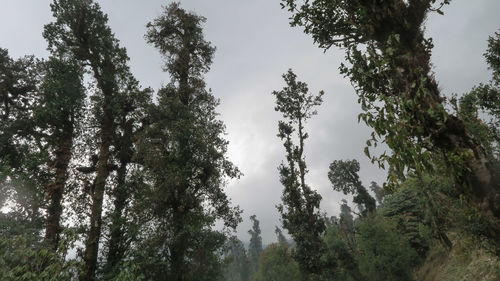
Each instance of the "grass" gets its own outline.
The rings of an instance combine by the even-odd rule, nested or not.
[[[452,250],[448,251],[442,247],[439,243],[434,244],[429,253],[423,265],[419,268],[415,274],[415,280],[420,281],[500,281],[500,259],[493,254],[488,252],[475,238],[460,236],[456,234],[449,234],[454,246]]]

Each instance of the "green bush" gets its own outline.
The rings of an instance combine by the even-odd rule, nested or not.
[[[364,219],[359,225],[359,249],[360,253],[357,257],[361,273],[365,276],[365,280],[370,281],[397,281],[412,280],[411,276],[415,262],[418,258],[417,252],[411,247],[407,238],[403,235],[398,233],[395,223],[380,216],[375,216],[377,217]]]
[[[50,250],[40,243],[31,243],[29,235],[21,235],[10,236],[4,235],[0,236],[0,280],[5,281],[65,281],[76,280],[79,271],[81,267],[81,262],[65,258],[69,248],[73,246],[74,238],[77,236],[71,235],[65,236],[60,243],[57,251]]]
[[[302,280],[298,264],[294,260],[291,255],[288,246],[285,244],[271,244],[261,255],[259,263],[259,269],[252,281],[267,281],[271,280],[276,281],[297,281]]]

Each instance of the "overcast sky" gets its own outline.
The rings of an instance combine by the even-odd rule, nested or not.
[[[350,83],[339,74],[338,67],[345,56],[342,50],[334,49],[324,52],[313,45],[312,39],[302,33],[301,29],[288,27],[288,12],[280,10],[280,0],[181,0],[181,6],[206,17],[205,36],[217,49],[212,69],[206,76],[207,84],[222,102],[218,110],[227,127],[230,159],[245,173],[241,179],[230,183],[226,189],[233,202],[243,209],[244,222],[238,228],[239,237],[246,242],[250,238],[245,232],[251,227],[248,217],[254,213],[260,219],[264,243],[275,242],[274,225],[280,225],[278,212],[274,206],[280,202],[282,187],[278,179],[277,167],[285,157],[284,149],[277,136],[277,123],[280,117],[274,110],[272,91],[281,89],[284,85],[281,75],[292,67],[299,79],[307,83],[312,92],[325,91],[324,103],[306,126],[310,136],[306,143],[306,159],[310,172],[307,178],[309,185],[318,190],[323,197],[321,208],[330,215],[338,214],[340,201],[344,196],[332,190],[327,178],[328,164],[335,159],[358,159],[361,164],[360,176],[367,187],[372,180],[382,184],[386,174],[371,164],[361,151],[371,131],[365,125],[357,123],[357,116],[360,111],[356,96]],[[434,39],[433,63],[437,79],[444,94],[463,93],[480,82],[487,82],[491,76],[482,55],[487,47],[486,39],[500,28],[500,0],[454,0],[450,6],[444,7],[445,16],[431,15],[427,21],[427,34]],[[127,48],[132,71],[143,86],[157,89],[170,80],[161,70],[161,59],[156,50],[144,42],[145,24],[160,14],[162,6],[171,2],[156,0],[99,0],[103,11],[109,15],[109,24],[123,47]],[[51,0],[1,0],[0,19],[0,47],[8,49],[11,56],[15,58],[28,54],[47,58],[46,44],[41,34],[44,25],[52,20],[49,4]]]

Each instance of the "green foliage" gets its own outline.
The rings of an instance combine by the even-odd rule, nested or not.
[[[358,117],[375,130],[365,149],[366,155],[383,166],[386,161],[398,171],[403,171],[407,168],[420,170],[431,167],[424,150],[432,143],[431,136],[443,127],[447,116],[436,94],[435,84],[429,74],[430,68],[428,62],[430,55],[431,41],[424,38],[421,26],[434,1],[413,2],[405,3],[398,1],[385,2],[381,4],[359,1],[304,1],[284,0],[282,6],[292,12],[291,25],[304,27],[304,33],[311,34],[320,47],[328,50],[332,45],[345,48],[347,60],[351,67],[341,66],[341,72],[352,80],[359,97],[359,101],[364,112]],[[383,154],[379,159],[369,154],[369,147],[375,144],[380,137],[395,153],[391,156]],[[408,48],[413,44],[418,45],[418,53]],[[431,123],[438,125],[432,128]],[[360,50],[362,44],[365,51]],[[407,20],[409,13],[411,20]]]
[[[389,164],[388,184],[384,187],[390,191],[396,188],[408,173],[435,173],[436,159],[441,159],[446,166],[444,170],[455,182],[454,188],[467,200],[472,201],[481,215],[490,224],[488,232],[493,240],[499,240],[500,226],[500,206],[497,199],[500,195],[498,171],[488,154],[493,150],[486,140],[492,136],[477,120],[468,121],[461,118],[468,114],[450,114],[445,108],[445,102],[432,71],[431,61],[432,39],[425,36],[425,19],[432,12],[442,13],[441,9],[449,0],[402,1],[282,0],[282,7],[292,13],[290,25],[303,27],[306,34],[310,34],[320,47],[326,49],[335,46],[345,49],[346,63],[341,65],[340,70],[353,84],[363,111],[358,117],[374,130],[366,144],[365,154],[382,168]],[[498,91],[483,87],[479,91],[488,109],[498,109]],[[498,36],[489,39],[489,49],[486,56],[493,69],[498,65]],[[393,152],[373,156],[369,150],[382,140]],[[496,120],[491,131],[496,133]],[[498,77],[498,71],[494,70],[494,77]]]
[[[302,280],[299,266],[291,256],[289,248],[286,244],[271,244],[263,252],[259,262],[259,269],[252,281],[266,281],[270,280],[281,281],[297,281]]]
[[[409,242],[406,237],[399,235],[395,224],[390,221],[380,216],[374,216],[376,217],[363,220],[359,226],[359,245],[360,253],[357,258],[361,272],[367,281],[395,281],[412,280],[411,276],[415,262],[418,258],[417,253],[411,247]]]
[[[208,71],[210,67],[215,49],[203,36],[202,24],[206,21],[206,18],[186,11],[180,7],[180,3],[172,3],[163,10],[162,14],[151,22],[147,24],[148,31],[145,37],[148,42],[158,49],[161,54],[164,58],[164,70],[172,75],[172,80],[184,83],[190,82],[182,86],[189,87],[193,90],[201,86],[196,83],[204,83],[200,76]],[[186,33],[178,33],[179,29]],[[185,65],[189,62],[189,66]]]
[[[58,130],[63,130],[65,126],[72,126],[68,123],[74,123],[81,113],[85,96],[85,90],[82,84],[83,69],[76,61],[68,59],[51,57],[45,64],[45,71],[42,84],[40,89],[42,96],[39,104],[34,110],[34,118],[37,124],[43,129],[49,129],[48,134],[57,134]],[[55,137],[46,139],[53,146],[57,145]]]
[[[31,243],[35,243],[37,241],[41,238],[39,233],[40,231],[40,225],[37,223],[25,218],[18,216],[16,212],[4,213],[0,212],[0,235],[6,238],[23,235],[30,238]]]
[[[143,274],[139,273],[139,265],[134,261],[128,261],[124,262],[120,269],[119,273],[111,279],[109,280],[114,281],[138,281],[145,280],[145,278]]]
[[[76,236],[71,231],[67,231],[59,243],[57,251],[55,252],[41,244],[32,241],[32,239],[29,235],[23,234],[11,236],[6,236],[2,235],[0,238],[0,279],[8,281],[36,281],[41,280],[46,281],[71,280],[75,280],[79,271],[81,270],[82,265],[79,261],[67,258],[67,254],[69,249],[74,247]]]
[[[45,206],[44,185],[49,177],[46,164],[49,159],[49,154],[41,133],[37,128],[33,116],[33,111],[40,101],[39,90],[42,78],[44,63],[36,59],[32,56],[28,56],[15,60],[10,57],[6,49],[0,49],[0,74],[2,78],[0,82],[0,97],[2,101],[0,105],[0,191],[2,195],[0,201],[2,208],[8,202],[12,211],[25,220],[30,220],[41,228],[42,220],[42,214],[41,209]]]
[[[326,250],[322,258],[325,267],[322,276],[323,280],[336,280],[341,281],[360,280],[357,262],[348,247],[339,231],[338,226],[332,225],[327,228],[324,238],[323,238],[326,246]]]
[[[397,227],[397,232],[406,237],[412,247],[421,257],[425,257],[428,250],[431,238],[431,216],[435,215],[425,202],[425,198],[423,194],[423,188],[418,181],[408,179],[403,188],[388,196],[387,196],[378,213],[394,222]]]
[[[227,243],[226,264],[224,275],[224,280],[231,281],[249,281],[252,273],[251,270],[252,270],[249,258],[243,244],[239,239],[235,237],[231,237]]]
[[[488,43],[488,48],[485,56],[493,75],[489,84],[481,84],[459,98],[454,100],[457,113],[466,123],[468,133],[479,143],[485,148],[488,157],[491,162],[498,163],[500,158],[500,130],[498,126],[500,122],[500,34],[495,32],[495,36],[489,38]]]
[[[500,33],[496,32],[495,32],[494,36],[490,36],[488,40],[488,48],[486,54],[485,52],[485,57],[488,64],[489,64],[490,68],[493,72],[493,81],[497,87],[498,85],[499,87],[500,79]],[[498,105],[497,103],[497,107],[498,109]]]

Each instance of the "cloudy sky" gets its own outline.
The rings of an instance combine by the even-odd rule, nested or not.
[[[279,182],[277,167],[284,158],[284,149],[276,135],[279,116],[274,110],[272,91],[281,89],[284,85],[281,75],[291,67],[301,80],[307,82],[312,92],[325,91],[324,103],[306,126],[310,136],[306,144],[306,159],[310,171],[307,180],[323,197],[321,209],[331,215],[338,214],[340,201],[344,196],[332,190],[327,178],[328,164],[335,159],[358,159],[361,164],[360,175],[366,186],[372,179],[382,184],[386,173],[371,164],[361,151],[371,130],[356,120],[360,111],[355,94],[348,80],[339,75],[338,67],[343,59],[343,51],[334,49],[324,52],[313,45],[312,40],[299,29],[288,27],[288,12],[280,10],[280,0],[181,0],[181,6],[208,18],[204,28],[206,36],[217,48],[212,69],[206,76],[207,84],[222,102],[218,110],[227,127],[230,159],[245,173],[241,179],[230,183],[226,189],[233,202],[243,209],[244,222],[237,228],[240,239],[249,240],[246,232],[250,227],[249,216],[255,213],[260,220],[264,243],[274,242],[274,225],[280,225],[276,206],[280,201],[282,187]],[[433,63],[437,79],[444,94],[463,93],[480,82],[488,82],[490,74],[482,56],[487,46],[486,39],[500,28],[500,0],[455,0],[444,9],[445,16],[433,15],[427,19],[427,34],[434,39]],[[161,70],[161,59],[156,50],[144,42],[145,24],[160,14],[162,5],[169,4],[164,0],[98,0],[104,12],[109,15],[109,24],[123,47],[127,48],[132,71],[143,86],[157,89],[170,80]],[[51,21],[50,0],[1,0],[0,19],[0,47],[7,48],[12,58],[34,53],[38,57],[47,57],[46,44],[41,34],[43,25]]]

